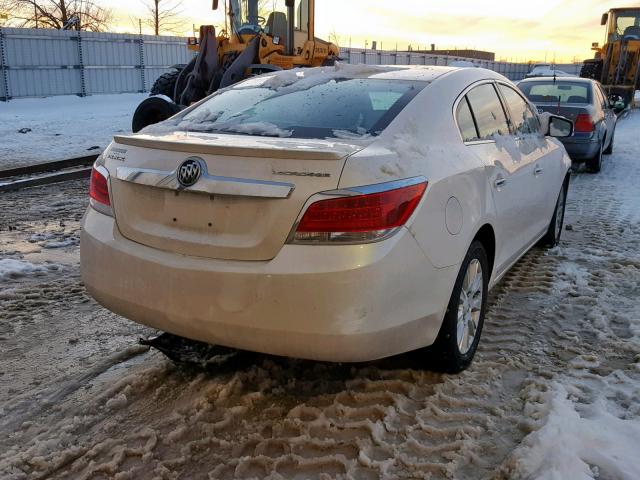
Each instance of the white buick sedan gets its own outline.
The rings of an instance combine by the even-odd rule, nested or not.
[[[526,251],[538,242],[555,246],[561,233],[571,160],[556,137],[572,135],[572,123],[560,117],[541,117],[507,78],[486,69],[365,67],[340,66],[286,71],[255,77],[218,92],[143,133],[116,137],[93,167],[90,190],[90,206],[84,218],[81,240],[81,274],[89,292],[105,307],[132,320],[185,338],[271,354],[341,362],[366,361],[426,347],[425,367],[457,373],[470,364],[480,340],[488,292]]]

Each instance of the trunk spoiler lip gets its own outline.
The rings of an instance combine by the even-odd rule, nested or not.
[[[218,135],[212,138],[189,135],[180,136],[172,135],[161,137],[133,134],[135,135],[114,135],[114,143],[152,149],[175,151],[193,154],[207,154],[231,156],[270,158],[319,160],[340,160],[363,149],[367,145],[355,145],[351,143],[327,141],[330,145],[321,145],[322,140],[298,139],[275,139]],[[233,140],[240,145],[232,145]],[[239,137],[243,139],[238,142]]]

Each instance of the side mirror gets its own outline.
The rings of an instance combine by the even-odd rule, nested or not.
[[[618,113],[625,109],[626,108],[626,104],[622,96],[615,94],[611,94],[608,98],[609,104],[612,109],[617,113]]]
[[[607,24],[608,18],[608,13],[604,13],[601,18],[601,25],[603,26]]]
[[[626,107],[624,100],[617,100],[613,105],[613,107],[612,107],[615,113],[619,113],[623,111]]]
[[[212,9],[217,11],[218,7],[219,0],[213,0]]]
[[[573,135],[574,127],[573,122],[565,117],[550,115],[549,118],[549,126],[548,135],[554,137],[558,138],[562,138],[569,137]]]

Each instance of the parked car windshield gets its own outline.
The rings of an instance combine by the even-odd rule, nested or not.
[[[215,94],[193,109],[168,121],[174,124],[174,130],[205,132],[220,132],[252,135],[303,138],[350,138],[355,136],[378,135],[428,82],[373,79],[319,78],[310,77],[286,85],[279,84],[279,77],[275,76],[265,81],[260,76]]]
[[[586,104],[591,103],[591,89],[589,84],[584,82],[554,81],[550,79],[549,81],[521,82],[518,86],[531,102],[535,103]]]

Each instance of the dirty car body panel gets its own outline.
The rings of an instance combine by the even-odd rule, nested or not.
[[[555,208],[548,196],[558,196],[570,164],[562,144],[537,132],[523,138],[507,129],[500,138],[468,141],[463,138],[455,109],[472,87],[482,84],[515,88],[506,78],[484,69],[361,67],[342,66],[281,72],[253,78],[217,93],[148,132],[115,138],[94,167],[105,181],[101,191],[93,192],[81,234],[81,271],[88,290],[105,307],[132,320],[191,339],[272,354],[332,361],[367,361],[427,346],[437,338],[464,256],[480,229],[490,229],[496,238],[489,285],[494,285],[512,264],[543,235]],[[383,195],[406,190],[416,192],[407,217],[376,231],[364,227],[336,233],[317,234],[307,226],[328,221],[317,204],[340,205],[339,222],[367,222],[348,213],[362,195]],[[225,93],[244,89],[268,89],[244,93],[256,96],[243,107],[240,123],[224,118],[223,107],[207,108],[207,101],[222,105]],[[318,87],[332,94],[324,99],[337,106],[303,104]],[[287,110],[271,115],[271,105],[287,105],[288,95],[298,95],[299,111]],[[502,188],[495,188],[495,179],[505,174],[510,181]],[[531,224],[516,225],[526,208]]]

